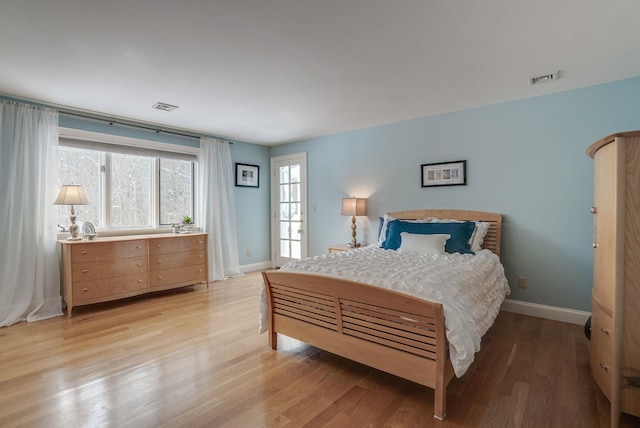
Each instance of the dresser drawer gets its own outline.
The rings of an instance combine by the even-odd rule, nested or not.
[[[155,271],[202,264],[205,260],[205,252],[203,248],[202,250],[189,251],[172,254],[155,254],[150,256],[149,269],[151,271]]]
[[[143,273],[147,271],[147,257],[137,257],[137,258],[113,260],[94,262],[76,263],[72,265],[72,269],[73,281],[86,281],[121,276],[130,274]]]
[[[603,347],[613,351],[614,343],[613,339],[614,335],[614,327],[613,318],[594,300],[592,307],[592,318],[591,327],[592,331],[591,335],[592,345],[595,347]]]
[[[152,272],[150,275],[150,285],[151,289],[161,289],[168,286],[181,284],[188,285],[202,281],[206,281],[206,269],[204,264],[197,265]]]
[[[595,380],[598,385],[607,398],[611,401],[612,385],[613,359],[612,349],[599,346],[594,342],[592,342],[591,349],[591,370]]]
[[[74,303],[76,305],[104,300],[108,300],[112,297],[123,295],[134,295],[143,293],[148,291],[149,287],[148,276],[147,272],[129,275],[90,281],[86,281],[74,282],[72,287]]]
[[[149,255],[164,254],[196,250],[199,249],[203,250],[205,247],[206,239],[206,235],[197,235],[193,236],[180,236],[168,238],[150,239],[149,242]]]
[[[147,241],[143,240],[125,240],[127,241],[109,242],[96,242],[90,243],[74,244],[71,249],[71,259],[74,264],[79,263],[120,259],[125,258],[145,256],[148,254],[147,245]]]

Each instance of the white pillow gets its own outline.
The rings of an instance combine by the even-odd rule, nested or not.
[[[448,234],[411,234],[407,232],[400,232],[401,244],[398,249],[398,253],[405,254],[421,254],[425,255],[442,254],[445,252],[445,242],[452,236]]]
[[[476,228],[472,236],[471,249],[474,253],[482,250],[482,246],[484,238],[486,235],[490,227],[490,223],[486,222],[476,221]]]
[[[470,245],[470,250],[475,253],[481,251],[484,238],[486,235],[490,227],[490,223],[478,221],[474,221],[476,226],[468,242]],[[462,223],[465,221],[453,219],[443,219],[431,218],[430,222],[445,223]]]
[[[386,213],[383,217],[383,225],[381,229],[377,244],[380,248],[386,239],[386,232],[388,223],[398,219]],[[400,220],[412,223],[418,223],[429,222],[437,218],[433,217],[428,217],[424,219],[414,220]]]

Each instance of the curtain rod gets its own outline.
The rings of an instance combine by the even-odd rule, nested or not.
[[[60,114],[79,117],[92,120],[96,120],[106,122],[110,125],[114,125],[114,124],[154,131],[157,133],[163,133],[186,137],[190,138],[194,138],[199,140],[202,136],[193,134],[189,134],[181,132],[152,127],[138,124],[123,122],[114,119],[110,119],[94,116],[83,114],[76,112],[65,110],[59,110]],[[230,144],[235,144],[231,141],[225,140]]]

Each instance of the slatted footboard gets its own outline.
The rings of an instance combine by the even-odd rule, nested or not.
[[[268,298],[269,312],[269,347],[277,349],[277,333],[292,337],[319,348],[435,389],[434,418],[443,419],[445,415],[447,385],[453,377],[453,370],[448,355],[448,344],[445,336],[442,306],[393,291],[352,281],[311,274],[272,271],[263,273]]]

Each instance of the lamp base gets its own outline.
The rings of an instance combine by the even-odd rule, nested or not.
[[[67,240],[70,241],[78,241],[83,240],[81,239],[83,238],[75,236],[77,237],[68,237]]]

